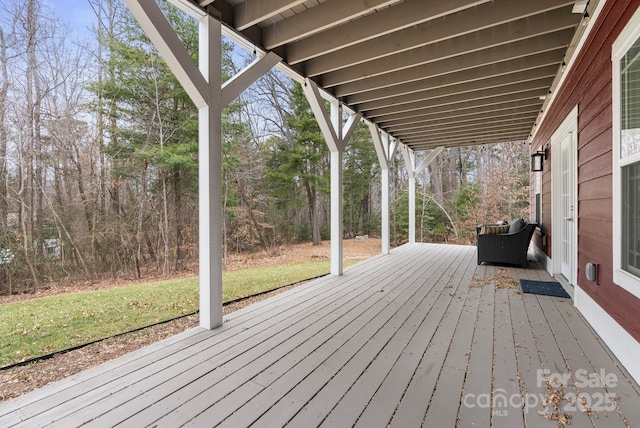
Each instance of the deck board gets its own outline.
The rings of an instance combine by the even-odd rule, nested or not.
[[[552,374],[556,374],[561,375],[570,374],[570,367],[563,355],[557,340],[550,325],[550,321],[543,310],[542,306],[552,298],[548,296],[540,296],[529,294],[523,294],[527,310],[532,327],[541,362],[542,368]],[[593,420],[583,412],[577,411],[570,411],[571,404],[563,401],[557,409],[551,405],[544,409],[545,414],[552,414],[556,412],[569,415],[571,419],[572,424],[583,427],[593,427]],[[566,387],[562,386],[558,386],[555,390],[563,394],[570,394],[574,392],[573,381],[569,379]]]
[[[528,316],[523,296],[521,292],[517,294],[513,293],[509,295],[509,303],[512,316],[512,325],[514,337],[514,348],[516,352],[516,367],[521,399],[524,404],[523,411],[526,428],[538,428],[555,426],[548,421],[541,418],[538,414],[539,409],[537,407],[541,398],[545,396],[545,387],[538,380],[538,372],[541,368],[539,355],[534,336]]]
[[[422,301],[421,307],[436,307],[432,304],[437,301],[443,287],[440,283],[446,279],[446,266],[440,266],[429,272],[429,276],[424,276],[423,280],[435,282],[433,287],[410,287],[408,291],[414,290],[417,292],[408,298],[404,296],[405,303],[388,316],[381,319],[379,324],[372,327],[370,339],[353,336],[348,342],[346,347],[337,353],[320,368],[289,392],[263,416],[259,423],[276,423],[282,418],[285,423],[291,411],[295,413],[306,404],[311,395],[316,395],[307,407],[303,417],[295,419],[290,423],[320,423],[336,404],[336,397],[344,397],[352,386],[358,382],[362,385],[362,374],[366,371],[378,375],[385,375],[382,371],[377,373],[368,366],[372,359],[369,355],[375,355],[375,361],[389,361],[397,352],[392,352],[390,356],[385,358],[389,340],[408,340],[405,335],[407,331],[416,331],[412,329],[406,329],[395,339],[395,333],[403,331],[402,326],[406,325],[408,318],[420,316],[416,309]],[[418,274],[425,268],[418,266]],[[363,399],[364,395],[357,397],[358,401]],[[324,385],[321,390],[317,391],[320,385]]]
[[[144,401],[136,402],[136,406],[140,411],[140,404],[146,405],[143,409],[127,420],[128,424],[138,425],[152,422],[166,412],[175,410],[166,408],[166,402],[177,408],[189,402],[186,408],[181,408],[173,415],[179,417],[197,410],[197,414],[207,408],[197,409],[199,403],[193,403],[192,399],[206,393],[206,402],[200,402],[200,406],[224,397],[239,383],[243,385],[250,380],[252,376],[267,368],[297,347],[299,343],[323,324],[318,322],[330,313],[339,318],[357,305],[366,310],[371,305],[364,292],[377,283],[375,279],[380,273],[379,269],[374,269],[362,278],[371,281],[368,287],[358,284],[356,275],[349,276],[337,293],[328,294],[329,287],[321,292],[318,300],[312,299],[298,305],[300,310],[294,313],[292,310],[282,313],[280,317],[272,318],[264,322],[260,332],[249,338],[240,341],[241,346],[236,346],[226,351],[226,355],[216,357],[216,365],[207,370],[192,370],[193,377],[179,380],[185,386],[172,394],[164,394],[162,389],[154,390],[153,394],[146,395]],[[108,419],[94,421],[97,425],[121,421],[128,413],[124,407],[116,407]],[[336,309],[335,305],[346,299],[346,304]],[[249,370],[244,369],[250,364]]]
[[[481,294],[475,319],[470,319],[468,323],[461,324],[457,330],[446,358],[424,421],[424,426],[455,426],[460,406],[451,404],[460,401],[460,395],[466,381],[472,378],[478,378],[486,386],[491,384],[491,365],[493,350],[490,345],[493,341],[493,300],[494,290],[490,283],[481,288]],[[477,421],[485,419],[491,410],[475,407],[474,409],[484,410],[487,415],[478,415]],[[494,267],[489,267],[490,272]]]
[[[615,403],[611,401],[610,406],[606,405],[603,398],[608,391],[601,382],[600,378],[594,378],[599,372],[600,367],[591,364],[580,345],[562,317],[559,307],[570,305],[570,299],[553,298],[555,299],[541,299],[540,303],[543,310],[567,364],[568,372],[572,378],[568,383],[567,388],[572,395],[576,397],[576,403],[566,403],[573,413],[579,412],[584,414],[588,408],[595,412],[590,418],[594,426],[596,418],[606,422],[607,427],[615,428],[619,427],[624,428],[625,423],[617,412],[611,411],[598,411],[597,407],[612,407]],[[593,384],[584,378],[590,375],[594,375]],[[614,392],[615,388],[610,391]],[[578,399],[582,396],[582,400]]]
[[[482,275],[477,275],[482,282],[486,284],[479,288],[481,294],[477,316],[475,320],[473,339],[470,349],[469,361],[464,386],[464,394],[467,398],[466,402],[470,404],[460,406],[459,413],[460,426],[490,426],[492,409],[485,405],[484,397],[488,395],[490,401],[492,388],[493,356],[493,347],[494,301],[495,291],[491,279],[495,273],[495,266],[486,266]]]
[[[610,352],[591,328],[585,322],[581,315],[575,311],[569,302],[554,301],[558,307],[568,328],[575,338],[583,353],[589,360],[596,374],[601,369],[605,369],[605,374],[610,373],[617,379],[616,385],[605,388],[606,392],[613,393],[620,398],[616,402],[618,408],[617,413],[624,416],[627,421],[640,421],[640,404],[635,399],[640,392],[636,383],[627,381],[630,376],[620,367],[620,363],[615,360]]]
[[[429,335],[425,335],[425,339],[430,338],[424,342],[420,361],[400,401],[391,421],[391,426],[419,426],[422,422],[426,413],[432,394],[442,368],[451,340],[451,330],[443,323],[428,322],[423,325],[429,328]],[[472,260],[468,260],[469,265],[476,262]]]
[[[489,265],[477,266],[475,247],[423,244],[410,244],[394,249],[390,255],[377,257],[348,268],[342,277],[325,277],[227,315],[223,327],[212,331],[193,329],[0,405],[0,426],[216,426],[346,426],[421,426],[554,427],[558,425],[537,415],[543,405],[529,409],[498,401],[503,393],[506,398],[543,397],[546,392],[538,377],[540,369],[563,374],[582,368],[591,375],[601,369],[617,377],[616,387],[598,385],[576,389],[576,379],[570,380],[565,390],[593,394],[612,392],[618,397],[617,409],[590,417],[585,412],[570,412],[574,426],[625,427],[625,421],[640,420],[640,397],[637,387],[567,299],[521,294],[519,290],[495,288],[494,278],[503,268]],[[534,261],[528,269],[504,268],[513,278],[551,279]]]
[[[335,345],[343,343],[345,339],[354,337],[358,340],[365,338],[366,334],[355,335],[363,326],[362,322],[367,322],[364,328],[372,329],[376,326],[375,319],[381,314],[389,313],[405,303],[400,297],[404,289],[410,287],[410,282],[404,280],[411,277],[413,268],[409,261],[405,261],[404,274],[399,276],[400,285],[396,287],[381,288],[366,276],[362,278],[362,282],[369,283],[368,291],[361,296],[368,295],[369,299],[356,307],[349,306],[357,302],[357,299],[352,299],[340,308],[334,309],[332,315],[333,321],[326,327],[321,323],[315,323],[315,327],[322,328],[317,335],[311,335],[317,331],[306,328],[305,333],[308,338],[303,347],[294,349],[285,359],[280,359],[266,372],[259,372],[251,379],[252,383],[270,387],[255,396],[245,394],[243,384],[214,405],[201,410],[207,410],[194,420],[194,424],[200,419],[206,419],[208,423],[220,422],[230,413],[245,404],[251,398],[253,409],[272,405],[272,400],[291,389],[291,383],[296,383],[300,377],[307,375],[322,363],[325,368],[329,365],[323,361],[327,358],[326,350],[341,350]],[[194,403],[194,405],[205,405],[209,403]],[[425,254],[425,261],[430,260],[429,256]],[[248,415],[245,411],[237,415]],[[373,273],[372,278],[380,275]],[[179,416],[174,413],[173,417]]]
[[[509,404],[509,398],[520,395],[515,347],[514,342],[514,335],[509,304],[509,297],[514,291],[510,289],[498,289],[495,293],[494,345],[494,376],[493,383],[494,387],[492,399],[496,404],[493,408],[493,427],[506,428],[522,425],[524,421],[524,413],[522,408],[515,408]]]
[[[357,426],[369,427],[390,422],[397,407],[397,403],[402,401],[406,386],[415,374],[425,347],[424,342],[433,335],[437,327],[433,325],[433,321],[427,317],[418,328],[412,339],[403,350],[402,354],[384,381],[377,390],[358,421]],[[460,267],[452,277],[444,291],[452,297],[443,317],[454,317],[458,319],[456,323],[439,322],[440,327],[450,325],[450,333],[453,338],[453,330],[459,328],[462,322],[464,329],[467,322],[472,322],[472,318],[475,319],[475,314],[463,308],[468,288],[460,285],[469,282],[474,271],[475,262],[468,258],[460,263]],[[453,357],[448,363],[453,366],[465,365],[462,369],[466,369],[466,358],[465,353],[469,346],[464,343],[465,334],[459,334],[457,346],[452,346],[449,352],[459,358],[455,362]]]
[[[263,391],[251,405],[260,407],[265,412],[271,412],[275,408],[281,409],[281,413],[274,412],[277,418],[283,418],[285,423],[290,416],[292,408],[295,415],[296,407],[304,405],[309,398],[316,393],[318,386],[326,383],[344,370],[344,366],[352,362],[359,364],[365,363],[369,360],[360,356],[373,352],[392,336],[401,320],[389,323],[389,319],[397,315],[403,306],[402,300],[397,298],[392,301],[383,301],[379,307],[374,308],[376,312],[371,319],[360,317],[356,319],[351,319],[349,325],[330,341],[324,343],[316,354],[310,355]],[[238,422],[238,418],[232,418],[226,423],[232,427]],[[334,351],[336,341],[347,344]],[[351,367],[355,371],[348,374],[356,373],[357,367]],[[340,381],[344,381],[345,377],[339,376]],[[274,423],[277,419],[273,418],[270,423]]]

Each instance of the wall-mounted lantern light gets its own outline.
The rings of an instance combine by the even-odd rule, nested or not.
[[[536,172],[538,172],[543,171],[543,167],[544,161],[546,157],[546,152],[544,151],[537,151],[531,155],[531,171]]]

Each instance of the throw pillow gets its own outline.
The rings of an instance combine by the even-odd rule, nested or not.
[[[508,233],[515,233],[519,231],[523,228],[525,227],[525,222],[523,218],[518,218],[513,220],[509,226]]]
[[[481,228],[480,234],[499,234],[508,233],[509,229],[509,225],[498,226],[490,225],[483,225]]]

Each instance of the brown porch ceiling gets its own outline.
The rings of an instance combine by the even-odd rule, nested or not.
[[[562,62],[568,62],[582,31],[583,14],[575,4],[584,6],[587,1],[545,0],[306,0],[191,0],[222,21],[228,28],[249,43],[266,51],[274,51],[293,71],[311,79],[350,108],[415,150],[426,150],[439,146],[462,146],[528,139],[546,104],[545,98],[559,82]],[[596,8],[596,0],[587,3],[588,13]]]

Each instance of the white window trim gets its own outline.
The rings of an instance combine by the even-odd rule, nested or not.
[[[621,258],[622,226],[621,193],[622,189],[621,178],[621,167],[640,161],[640,152],[620,160],[621,111],[620,94],[621,89],[620,64],[622,58],[628,50],[640,37],[640,7],[612,45],[612,98],[613,166],[613,216],[612,220],[613,226],[613,279],[615,283],[640,299],[640,278],[633,275],[623,270]]]

